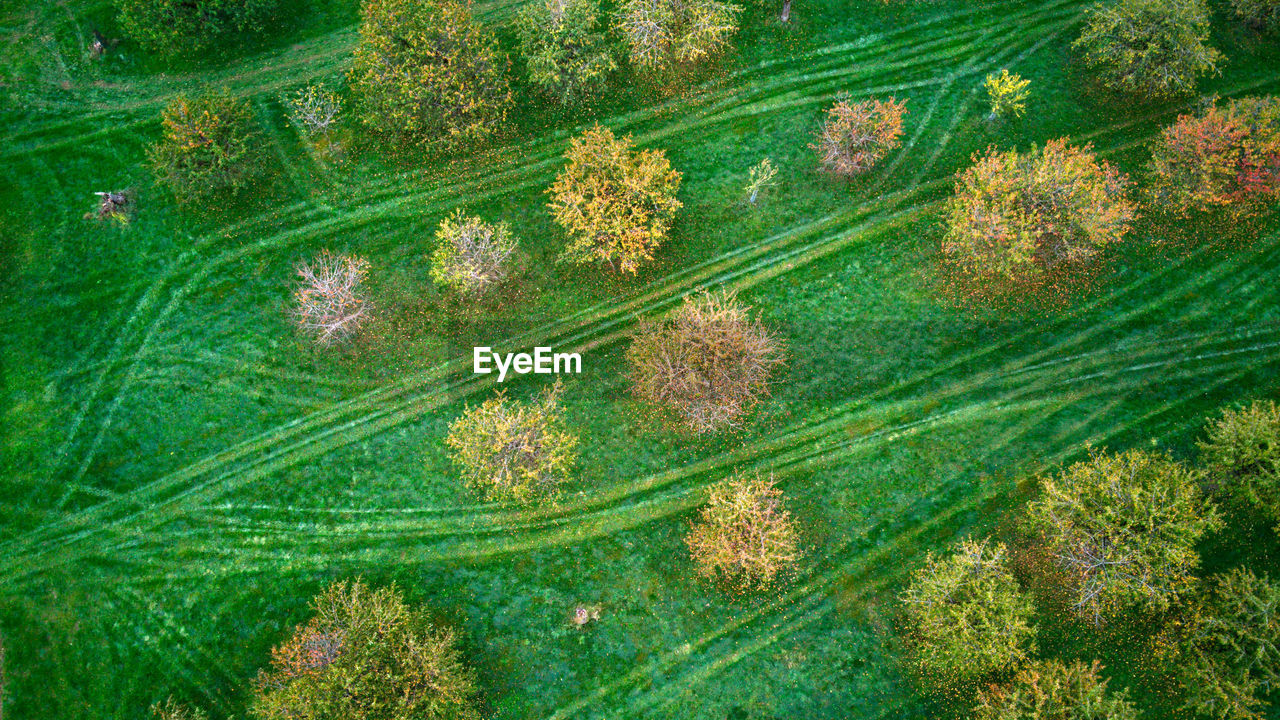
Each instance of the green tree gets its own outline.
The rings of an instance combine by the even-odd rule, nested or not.
[[[1280,587],[1246,569],[1238,568],[1210,578],[1209,591],[1175,630],[1177,653],[1173,662],[1185,694],[1188,708],[1198,715],[1223,720],[1263,720],[1266,703],[1261,696],[1280,685]]]
[[[559,400],[560,387],[558,383],[531,403],[521,403],[499,393],[479,406],[469,408],[450,425],[445,444],[450,450],[450,456],[470,487],[479,488],[488,500],[525,502],[555,494],[563,483],[567,482],[577,458],[577,438],[568,428]]]
[[[739,6],[718,0],[621,0],[617,16],[616,27],[629,46],[631,63],[638,67],[665,69],[696,62],[718,53],[725,48],[738,27],[737,18],[741,11]]]
[[[1089,665],[1078,661],[1065,664],[1057,660],[1043,660],[1022,668],[1008,685],[996,685],[982,692],[972,720],[1137,720],[1139,713],[1127,697],[1127,692],[1111,693],[1107,687],[1107,681],[1100,676],[1101,665],[1096,661]]]
[[[1208,423],[1205,440],[1199,443],[1201,462],[1213,484],[1221,494],[1241,502],[1263,513],[1277,524],[1276,530],[1280,533],[1280,409],[1274,401],[1256,401],[1243,409],[1224,409],[1222,417]]]
[[[991,148],[984,157],[975,156],[973,165],[960,174],[943,214],[949,229],[943,241],[944,253],[965,270],[980,276],[1020,281],[1041,279],[1052,268],[1085,262],[1097,256],[1105,246],[1119,241],[1130,229],[1137,207],[1127,197],[1127,178],[1104,161],[1097,160],[1090,146],[1071,147],[1065,138],[1049,141],[1044,147],[1025,154]]]
[[[1280,197],[1280,97],[1250,97],[1230,101],[1221,106],[1214,106],[1194,115],[1182,115],[1169,127],[1165,128],[1153,146],[1149,170],[1149,193],[1152,205],[1166,211],[1182,214],[1219,210],[1235,218],[1267,211]]]
[[[169,186],[180,203],[199,203],[219,194],[242,190],[260,170],[256,123],[249,103],[223,90],[194,96],[180,95],[172,100],[162,114],[163,133],[160,139],[149,151],[149,160],[159,180]]]
[[[165,701],[156,703],[151,708],[152,714],[155,720],[207,720],[208,716],[203,710],[176,701],[173,697],[169,697]]]
[[[277,0],[117,0],[121,26],[127,35],[149,51],[168,56],[194,55],[204,52],[231,33],[258,30],[276,8]]]
[[[1010,73],[1008,69],[1003,69],[999,75],[993,73],[986,76],[984,83],[984,87],[987,91],[991,109],[989,120],[1005,116],[1020,117],[1025,113],[1026,102],[1030,95],[1029,86],[1031,82],[1016,74]]]
[[[1261,31],[1274,32],[1280,32],[1280,0],[1231,0],[1231,5],[1237,16],[1248,25]]]
[[[432,623],[424,613],[408,607],[395,587],[373,589],[359,581],[334,583],[312,601],[313,618],[296,628],[288,641],[272,649],[270,667],[259,672],[251,710],[260,720],[474,720],[480,717],[475,707],[476,683],[474,673],[462,663],[453,632]]]
[[[480,294],[500,284],[507,277],[509,260],[516,248],[516,241],[512,237],[507,223],[488,223],[476,217],[465,216],[458,210],[441,222],[436,234],[437,246],[431,257],[431,274],[437,285],[466,294]]]
[[[569,104],[602,91],[610,75],[617,67],[609,41],[605,34],[598,0],[540,0],[524,7],[516,18],[516,29],[530,82],[562,104]]]
[[[783,494],[771,478],[766,479],[756,474],[740,474],[711,487],[706,505],[699,511],[698,520],[690,528],[685,540],[699,574],[736,591],[764,590],[772,586],[784,573],[793,568],[800,556],[796,526],[790,514],[783,506]]]
[[[604,261],[622,272],[635,273],[642,263],[653,258],[653,253],[666,239],[676,212],[683,206],[676,198],[682,175],[671,168],[664,152],[659,150],[636,151],[630,136],[618,138],[606,128],[597,125],[572,141],[564,157],[569,161],[548,191],[551,196],[548,206],[554,218],[568,233],[569,241],[561,256],[562,261],[582,264]]]
[[[1074,46],[1082,51],[1084,63],[1097,75],[1103,85],[1118,92],[1146,98],[1169,98],[1193,93],[1200,76],[1215,73],[1222,54],[1206,44],[1209,36],[1209,12],[1203,0],[1119,0],[1113,3],[1097,4],[1091,10],[1084,29]]]
[[[1215,506],[1201,495],[1196,474],[1165,455],[1133,449],[1116,454],[1093,451],[1089,460],[1075,463],[1053,477],[1042,479],[1042,496],[1027,507],[1030,524],[1040,534],[1054,560],[1073,578],[1077,611],[1098,621],[1111,612],[1134,605],[1164,611],[1184,596],[1195,584],[1194,572],[1200,563],[1195,545],[1205,533],[1223,525]]]
[[[362,10],[362,26],[349,81],[357,98],[361,120],[371,129],[431,148],[450,150],[484,140],[503,126],[513,99],[506,76],[509,61],[499,51],[496,39],[473,20],[468,6],[454,0],[365,0]]]
[[[685,299],[683,304],[662,321],[641,323],[627,352],[633,393],[641,400],[673,416],[686,427],[699,434],[709,434],[741,425],[744,418],[768,395],[773,374],[784,358],[783,345],[748,308],[727,293],[705,292]]]
[[[1033,611],[1031,600],[1022,593],[1008,568],[1006,547],[1002,544],[990,545],[986,542],[963,541],[950,555],[937,556],[930,552],[923,566],[913,574],[910,584],[901,595],[911,658],[920,675],[939,687],[976,679],[994,672],[1009,670],[1026,660],[1035,647],[1036,631],[1030,621]]]

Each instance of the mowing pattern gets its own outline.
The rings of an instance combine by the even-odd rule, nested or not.
[[[258,355],[249,362],[201,326],[241,322],[223,300],[228,279],[358,235],[367,251],[393,265],[407,223],[507,197],[533,207],[555,174],[568,139],[590,122],[519,140],[517,152],[494,152],[441,166],[353,178],[298,148],[274,104],[281,89],[341,72],[356,34],[345,28],[198,78],[252,98],[292,199],[227,224],[208,218],[169,260],[114,296],[116,307],[57,380],[75,399],[52,435],[41,481],[51,500],[30,510],[37,520],[0,535],[0,595],[12,599],[66,593],[109,645],[78,651],[113,677],[78,692],[80,717],[125,717],[173,689],[220,713],[242,713],[246,683],[310,591],[326,578],[359,573],[399,579],[415,596],[459,614],[499,717],[723,717],[732,710],[820,717],[909,717],[916,702],[883,652],[874,608],[911,567],[910,557],[989,522],[1025,494],[1017,480],[1096,445],[1185,436],[1212,397],[1232,398],[1270,387],[1280,353],[1280,316],[1270,279],[1280,266],[1275,233],[1229,252],[1207,248],[1127,258],[1123,269],[1062,309],[1018,315],[1002,327],[947,308],[921,277],[939,204],[968,153],[994,140],[979,124],[982,77],[995,69],[1060,64],[1084,3],[1062,0],[1044,3],[1005,2],[941,8],[878,33],[830,38],[798,52],[768,51],[688,93],[597,119],[651,147],[686,148],[732,146],[748,128],[786,127],[797,138],[840,92],[909,99],[904,147],[865,182],[834,190],[839,202],[789,216],[772,228],[583,303],[568,302],[485,342],[506,353],[547,345],[591,359],[566,403],[619,388],[619,347],[640,318],[667,311],[692,291],[719,286],[739,291],[785,329],[821,327],[804,309],[840,307],[830,321],[844,336],[827,362],[803,358],[826,352],[812,334],[787,338],[799,356],[775,403],[784,409],[739,438],[702,447],[646,446],[660,461],[586,470],[582,490],[553,505],[523,509],[471,502],[401,503],[359,489],[334,494],[353,455],[379,463],[411,446],[439,444],[441,424],[494,389],[494,376],[471,376],[467,351],[385,380]],[[801,575],[779,594],[751,604],[694,585],[676,550],[683,523],[709,486],[744,468],[777,476],[812,531]],[[75,196],[58,161],[72,151],[91,164],[134,165],[165,101],[198,79],[172,75],[129,80],[108,89],[74,83],[7,131],[0,166],[59,197]],[[147,417],[138,408],[191,386],[195,376],[239,403],[258,402],[264,413],[172,457],[124,460]],[[1014,140],[1039,141],[1067,133],[1117,160],[1132,158],[1179,109],[1166,108]],[[554,614],[590,590],[610,600],[596,637],[566,633]],[[1277,90],[1280,64],[1223,79],[1212,90],[1228,97]],[[902,358],[856,338],[858,331],[888,342],[912,333],[938,336],[927,357]],[[276,502],[272,492],[309,475],[321,476],[316,503]],[[501,22],[520,3],[500,0],[475,6],[486,22]],[[621,416],[603,411],[582,424],[603,433]],[[689,194],[714,185],[712,172],[691,173]],[[863,298],[841,285],[872,282],[879,296]],[[913,311],[948,326],[911,328]],[[106,461],[127,462],[139,472],[105,473]],[[796,165],[814,162],[800,150],[780,149]],[[839,687],[820,685],[842,658]],[[801,653],[839,635],[842,648]],[[47,672],[72,673],[71,661],[53,660]],[[37,683],[20,677],[17,697]]]

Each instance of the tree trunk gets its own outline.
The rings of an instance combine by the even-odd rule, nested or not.
[[[791,8],[792,0],[783,0],[783,6],[780,18],[783,23],[789,22],[789,17]]]

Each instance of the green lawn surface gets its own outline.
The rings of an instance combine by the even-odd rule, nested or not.
[[[168,67],[125,42],[101,62],[82,54],[89,29],[116,27],[108,3],[70,0],[0,6],[0,269],[0,427],[0,628],[5,644],[6,718],[136,718],[169,693],[224,717],[244,717],[252,679],[327,582],[355,576],[390,583],[458,629],[492,718],[927,718],[946,711],[946,700],[922,695],[898,661],[893,597],[927,550],[1008,528],[1038,474],[1098,447],[1158,446],[1190,460],[1205,418],[1222,405],[1275,395],[1280,387],[1280,226],[1272,215],[1243,228],[1141,221],[1126,243],[1107,253],[1084,281],[1048,300],[984,303],[959,293],[939,253],[939,210],[956,172],[987,145],[1022,148],[1067,135],[1140,179],[1151,139],[1198,98],[1155,106],[1120,102],[1094,91],[1069,49],[1088,3],[954,0],[896,3],[801,0],[784,26],[772,4],[748,0],[734,51],[674,93],[621,72],[608,98],[570,113],[539,109],[524,89],[508,135],[481,152],[447,159],[394,154],[366,139],[341,163],[316,151],[286,122],[279,95],[310,80],[339,81],[356,39],[354,3],[297,2],[267,38],[247,38],[208,58]],[[627,396],[624,351],[636,321],[668,311],[690,292],[718,286],[736,291],[788,345],[788,362],[770,399],[743,430],[705,441],[660,424]],[[577,476],[557,503],[527,507],[486,504],[461,485],[443,449],[448,422],[497,391],[496,377],[471,374],[472,345],[582,353],[584,374],[564,378],[567,418],[582,440]],[[544,206],[569,138],[596,121],[666,154],[684,177],[673,238],[636,278],[553,262],[564,239]],[[681,539],[708,486],[743,468],[774,474],[802,531],[804,557],[793,581],[762,597],[734,597],[696,580]],[[226,87],[254,104],[273,171],[248,198],[199,211],[181,210],[144,163],[169,98],[205,86]],[[299,337],[288,319],[294,265],[325,247],[368,257],[376,318],[349,347],[323,352]],[[520,270],[500,296],[475,309],[440,294],[427,275],[435,225],[455,207],[510,224],[521,243]],[[904,146],[865,178],[848,183],[821,175],[809,143],[828,104],[843,94],[906,99]],[[1114,687],[1128,686],[1149,718],[1178,718],[1140,621],[1098,631],[1045,617],[1045,653],[1104,660]],[[1212,41],[1228,59],[1200,92],[1235,97],[1280,91],[1280,42],[1248,32],[1218,3]],[[1276,536],[1239,518],[1204,546],[1207,570],[1243,563],[1277,574]],[[1025,118],[988,123],[982,78],[1005,67],[1033,82]],[[136,189],[139,213],[125,229],[84,221],[97,190]],[[754,209],[742,190],[749,167],[769,156],[781,171]],[[514,0],[475,3],[474,9],[509,45]],[[578,631],[567,620],[575,603],[600,603],[602,619]],[[502,384],[516,398],[539,392],[546,378],[532,375]]]

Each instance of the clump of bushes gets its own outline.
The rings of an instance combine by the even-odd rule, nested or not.
[[[1137,209],[1127,197],[1128,179],[1109,164],[1096,158],[1090,146],[1073,147],[1064,139],[1058,139],[1028,153],[991,149],[958,177],[954,193],[944,212],[948,228],[942,250],[965,270],[980,276],[1022,281],[1042,279],[1049,270],[1064,264],[1080,263],[1097,256],[1105,246],[1120,241],[1130,229]]]
[[[223,90],[193,96],[181,95],[172,100],[162,113],[163,135],[148,153],[150,163],[159,180],[171,189],[180,203],[201,203],[215,196],[244,189],[261,168],[257,151],[257,129],[250,103]]]
[[[128,36],[150,51],[167,56],[195,55],[206,51],[217,42],[231,33],[262,29],[262,22],[276,9],[277,0],[118,0],[120,24]]]
[[[1277,524],[1276,529],[1280,533],[1280,409],[1274,401],[1257,401],[1244,408],[1224,410],[1222,416],[1208,425],[1205,439],[1199,443],[1203,465],[1211,482],[1221,495],[1232,498],[1262,513]]]
[[[854,103],[842,99],[827,110],[827,116],[815,142],[810,147],[817,151],[821,168],[835,175],[850,177],[865,173],[886,157],[888,153],[900,146],[903,132],[903,117],[907,111],[904,103],[891,98],[886,101],[869,99]]]
[[[1152,99],[1169,98],[1193,93],[1200,76],[1216,72],[1222,54],[1207,45],[1210,26],[1209,12],[1203,0],[1120,0],[1094,6],[1090,12],[1084,30],[1073,46],[1082,51],[1084,63],[1106,87],[1125,94]]]
[[[1152,205],[1176,213],[1224,210],[1230,215],[1241,216],[1263,212],[1280,199],[1280,99],[1272,97],[1231,100],[1223,106],[1211,107],[1198,114],[1180,116],[1174,124],[1164,130],[1154,146],[1149,171]]]
[[[556,222],[566,230],[570,239],[560,259],[574,263],[606,263],[620,271],[634,274],[643,263],[653,258],[653,253],[666,239],[676,212],[683,205],[676,197],[682,174],[672,170],[664,152],[656,150],[635,151],[630,135],[618,138],[606,128],[597,125],[572,141],[565,157],[569,163],[559,174],[549,192],[551,199],[548,205]]]
[[[509,62],[500,52],[495,37],[474,21],[468,5],[452,0],[365,0],[362,9],[362,23],[349,82],[359,102],[360,119],[370,129],[432,149],[452,150],[487,139],[503,126],[513,101],[506,74]]]
[[[207,720],[209,715],[201,709],[178,702],[172,696],[163,701],[153,704],[150,711],[156,720]]]
[[[362,258],[334,253],[323,249],[312,261],[300,263],[296,270],[300,281],[295,290],[295,320],[302,331],[311,336],[318,345],[326,346],[351,338],[369,318],[369,301],[363,286],[370,265]]]
[[[696,62],[718,53],[725,48],[738,27],[737,19],[742,9],[736,5],[718,0],[621,0],[615,27],[628,44],[631,63],[639,68],[654,69],[667,69]]]
[[[476,217],[465,216],[459,209],[442,221],[436,233],[437,246],[432,255],[431,274],[436,283],[443,287],[465,294],[478,295],[500,284],[507,275],[509,260],[517,246],[506,223],[490,224]]]
[[[1126,691],[1115,693],[1108,690],[1106,679],[1101,677],[1099,662],[1088,664],[1077,661],[1064,664],[1056,659],[1036,662],[1021,669],[1009,684],[993,686],[980,694],[979,702],[972,715],[973,720],[1136,720],[1140,716],[1135,706],[1128,700]]]
[[[748,309],[728,293],[705,292],[685,299],[681,306],[662,322],[641,324],[627,353],[633,392],[640,399],[672,414],[685,426],[697,433],[709,433],[740,425],[744,417],[768,395],[772,373],[783,361],[783,346]]]
[[[516,28],[530,83],[565,106],[603,91],[609,75],[618,67],[604,29],[598,0],[542,0],[528,5],[517,15]]]
[[[987,92],[991,110],[989,120],[1005,116],[1020,117],[1024,114],[1027,100],[1030,95],[1029,86],[1031,82],[1016,74],[1010,73],[1008,69],[1003,69],[999,76],[993,73],[986,76],[984,86]]]
[[[701,509],[685,540],[698,573],[702,576],[738,591],[764,590],[770,587],[785,573],[792,569],[800,556],[797,530],[789,512],[784,509],[782,492],[771,478],[766,479],[756,474],[739,474],[712,487],[709,492],[707,504]]]
[[[460,470],[468,486],[480,489],[487,500],[524,502],[554,494],[569,477],[577,458],[577,438],[568,428],[559,400],[560,387],[558,384],[528,404],[515,401],[500,393],[476,407],[469,408],[451,425],[445,442],[453,462]]]
[[[334,583],[311,602],[313,618],[298,627],[287,641],[273,649],[270,667],[261,671],[257,679],[251,711],[259,720],[295,720],[299,718],[361,718],[365,720],[472,720],[480,718],[475,706],[477,690],[474,672],[463,664],[453,632],[432,623],[425,614],[406,605],[396,587],[373,589],[358,581]]]
[[[315,83],[306,86],[282,98],[283,103],[288,112],[290,121],[308,136],[313,136],[326,133],[337,120],[342,110],[342,99],[338,94],[321,83]]]
[[[1280,587],[1246,569],[1238,569],[1210,578],[1210,589],[1188,614],[1187,619],[1174,631],[1176,652],[1173,663],[1185,693],[1187,707],[1199,716],[1225,720],[1257,720],[1263,717],[1264,694],[1280,685]]]
[[[1133,449],[1116,454],[1093,451],[1090,460],[1074,463],[1061,472],[1042,481],[1042,497],[1028,505],[1028,520],[1057,564],[1073,579],[1076,611],[1098,622],[1113,612],[1133,606],[1163,612],[1186,596],[1196,583],[1194,572],[1200,563],[1195,545],[1205,533],[1219,528],[1223,523],[1215,507],[1201,493],[1195,473],[1164,455]]]
[[[901,595],[912,660],[921,676],[937,687],[977,679],[995,672],[1012,669],[1025,660],[1035,648],[1036,629],[1030,623],[1033,607],[1030,599],[1022,593],[1008,567],[1006,546],[965,540],[948,556],[928,555],[924,566],[914,573],[910,584]]]

